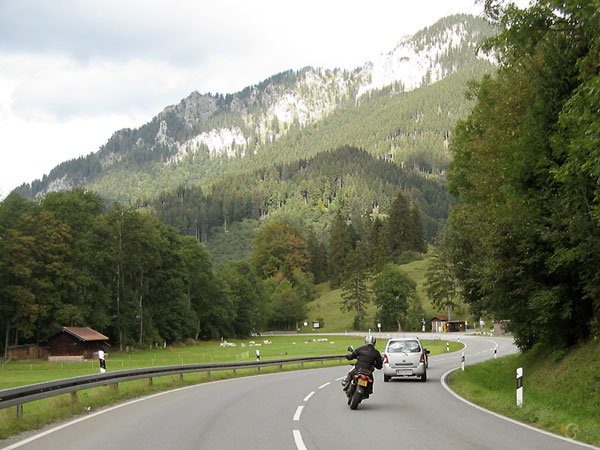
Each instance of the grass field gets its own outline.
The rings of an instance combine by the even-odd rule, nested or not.
[[[483,407],[526,423],[532,424],[557,434],[600,446],[600,342],[596,341],[582,346],[564,355],[544,349],[538,348],[526,353],[508,356],[472,366],[468,366],[464,372],[458,371],[452,374],[449,381],[450,387],[462,396]],[[516,407],[516,370],[519,366],[523,368],[524,403],[522,407]]]
[[[298,335],[294,336],[264,336],[258,338],[228,341],[236,347],[221,347],[219,342],[206,342],[154,350],[111,354],[107,358],[107,371],[147,367],[208,362],[251,361],[256,359],[255,351],[259,349],[261,360],[306,356],[346,354],[348,345],[359,346],[364,342],[360,336],[327,336]],[[175,388],[209,381],[257,374],[256,368],[244,370],[211,372],[210,376],[204,373],[185,375],[182,382],[178,375],[154,378],[151,385],[147,379],[120,383],[117,391],[111,386],[100,387],[77,392],[76,398],[67,394],[24,404],[23,418],[16,420],[15,408],[0,409],[0,440],[21,431],[34,429],[79,414],[83,414],[123,400]],[[0,365],[0,389],[77,376],[98,373],[99,369],[98,361],[86,361],[78,363],[54,363],[46,361],[35,361],[23,362],[16,361]],[[445,352],[445,341],[422,341],[433,354]],[[321,363],[284,366],[283,371],[321,367]],[[261,374],[282,371],[277,367],[261,368]],[[378,338],[377,348],[382,350],[387,340]],[[455,342],[450,342],[452,352],[463,346]],[[325,366],[340,365],[339,361],[326,362]],[[261,346],[250,345],[251,341]]]

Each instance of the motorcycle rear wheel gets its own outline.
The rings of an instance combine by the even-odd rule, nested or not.
[[[350,404],[350,409],[355,410],[359,407],[358,406],[362,400],[362,395],[357,392],[355,392],[350,401],[349,406]]]

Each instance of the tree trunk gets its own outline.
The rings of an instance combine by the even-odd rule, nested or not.
[[[398,332],[402,332],[402,329],[401,322],[400,318],[397,318],[396,320],[398,328]]]
[[[447,321],[449,322],[451,319],[451,308],[449,303],[447,303]]]
[[[141,345],[143,342],[143,284],[144,274],[143,269],[141,273],[140,284],[139,306],[140,310],[140,329],[139,344]]]
[[[4,361],[6,361],[8,357],[8,347],[10,323],[11,322],[7,321],[6,326],[6,330],[4,346]]]

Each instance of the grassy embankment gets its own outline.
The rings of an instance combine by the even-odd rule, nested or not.
[[[594,341],[580,346],[565,354],[541,348],[536,348],[523,354],[518,354],[467,367],[465,371],[454,372],[450,377],[449,384],[452,389],[465,398],[487,409],[563,436],[600,446],[600,342]],[[516,407],[516,370],[520,366],[524,370],[523,380],[524,398],[522,407]]]
[[[302,356],[345,354],[348,345],[358,346],[362,344],[362,338],[354,336],[328,336],[326,341],[318,341],[318,336],[266,336],[254,339],[261,347],[249,346],[251,339],[230,340],[236,347],[220,347],[219,342],[201,342],[196,344],[128,353],[111,353],[107,359],[107,367],[109,371],[133,368],[209,362],[242,361],[251,361],[256,358],[255,351],[259,349],[262,360]],[[148,380],[141,380],[119,383],[117,391],[113,386],[100,387],[79,391],[75,403],[70,393],[24,404],[24,417],[17,421],[14,407],[0,410],[0,440],[21,431],[35,429],[48,424],[128,399],[184,386],[227,378],[256,375],[257,369],[244,370],[211,372],[210,378],[206,373],[186,374],[182,382],[178,375],[154,378],[151,385]],[[98,373],[99,369],[98,361],[88,361],[77,363],[53,363],[46,361],[15,361],[0,365],[0,389],[75,376]],[[445,342],[433,341],[424,343],[434,354],[445,352]],[[271,368],[261,368],[260,374],[282,371],[276,366]],[[284,371],[301,369],[299,365],[284,365]],[[304,364],[304,368],[322,367],[320,363]],[[460,349],[459,344],[451,341],[451,351]],[[379,340],[377,347],[382,350],[386,340]],[[326,362],[324,366],[339,365],[339,361]],[[264,340],[270,340],[272,344],[265,344]]]

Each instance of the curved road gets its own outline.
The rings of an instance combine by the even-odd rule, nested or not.
[[[5,440],[6,449],[82,450],[219,449],[287,449],[294,450],[383,448],[390,449],[527,449],[562,450],[594,448],[526,427],[483,411],[458,399],[443,386],[442,378],[447,372],[460,366],[461,352],[431,356],[427,383],[403,379],[384,383],[381,371],[376,378],[374,394],[353,412],[348,407],[339,383],[350,367],[337,367],[240,378],[198,385],[146,397],[93,413],[10,445]],[[496,347],[499,356],[517,351],[510,340],[505,338],[463,337],[467,365],[492,358]]]

